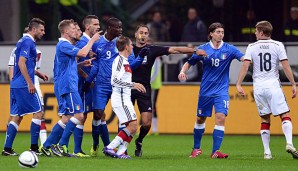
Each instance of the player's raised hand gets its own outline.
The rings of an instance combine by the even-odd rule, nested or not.
[[[94,58],[96,56],[96,52],[95,54],[94,52],[90,50],[89,55],[90,58]]]
[[[101,38],[101,32],[103,31],[100,31],[98,32],[92,36],[91,40],[94,42],[98,40],[99,40],[100,36]]]
[[[135,89],[142,93],[146,93],[146,89],[145,88],[142,84],[138,83],[134,83],[133,89]]]
[[[293,85],[292,88],[292,98],[295,98],[297,94],[296,85]]]
[[[90,58],[92,59],[85,60],[82,62],[82,66],[86,67],[91,66],[92,66],[92,61],[97,58]]]
[[[243,90],[242,86],[237,84],[236,87],[239,94],[244,96],[245,94],[244,90]]]
[[[181,81],[186,81],[188,78],[185,72],[180,72],[178,76],[178,79]]]

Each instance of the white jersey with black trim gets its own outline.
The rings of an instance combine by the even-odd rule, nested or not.
[[[118,55],[113,62],[112,67],[111,85],[113,86],[113,90],[112,94],[111,101],[113,107],[122,106],[122,105],[128,103],[126,102],[131,102],[131,88],[132,88],[134,84],[132,81],[132,71],[129,64],[128,59],[119,55]]]
[[[266,40],[258,40],[257,42],[249,44],[246,51],[245,55],[244,60],[249,60],[252,62],[253,66],[253,81],[254,89],[259,88],[265,88],[280,87],[279,74],[279,65],[280,61],[289,59],[287,57],[287,56],[284,45],[281,42],[270,39]]]

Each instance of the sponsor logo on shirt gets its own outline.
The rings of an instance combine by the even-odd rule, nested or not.
[[[151,106],[150,108],[149,106],[148,110],[152,110]]]

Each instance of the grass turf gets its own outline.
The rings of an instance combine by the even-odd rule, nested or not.
[[[134,158],[131,160],[124,160],[109,158],[100,153],[99,157],[89,158],[77,158],[39,157],[39,163],[35,170],[52,170],[61,170],[65,171],[70,170],[79,170],[83,171],[100,170],[119,170],[123,171],[128,170],[155,170],[169,170],[173,171],[190,170],[254,170],[270,171],[277,170],[297,170],[298,164],[298,160],[292,159],[292,156],[285,151],[285,138],[282,136],[271,136],[271,149],[273,156],[273,160],[263,160],[263,147],[261,141],[260,136],[246,136],[226,135],[223,143],[221,149],[225,153],[230,155],[228,159],[211,159],[210,155],[212,147],[212,136],[208,135],[204,135],[202,142],[202,146],[203,154],[197,158],[193,159],[188,157],[191,151],[193,143],[193,139],[192,135],[160,135],[158,136],[150,136],[146,137],[143,143],[143,156],[139,158],[134,157],[134,141],[129,147],[128,153]],[[30,134],[26,133],[19,133],[15,139],[14,146],[15,151],[19,153],[29,148]],[[17,161],[18,157],[8,157],[0,156],[0,170],[20,170]],[[84,134],[83,149],[88,154],[92,143],[92,138],[91,134]],[[0,139],[3,143],[5,139],[5,133],[0,133]],[[73,149],[72,137],[69,149]],[[293,141],[298,143],[298,137],[294,137]],[[115,135],[111,135],[111,139],[114,138]]]

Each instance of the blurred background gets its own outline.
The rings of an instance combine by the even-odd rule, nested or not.
[[[155,44],[170,46],[196,46],[207,40],[207,30],[209,25],[214,22],[222,22],[225,26],[225,36],[224,41],[232,43],[236,46],[244,53],[248,44],[255,41],[254,28],[257,21],[263,20],[267,20],[271,22],[274,28],[272,38],[284,42],[295,77],[298,78],[298,73],[296,65],[298,64],[298,58],[296,54],[298,42],[298,0],[192,0],[83,0],[0,0],[0,52],[1,56],[0,61],[0,83],[8,82],[7,65],[10,53],[31,18],[36,17],[43,19],[46,23],[46,33],[42,41],[37,42],[38,48],[42,50],[43,54],[42,70],[52,78],[52,63],[55,51],[54,47],[60,35],[56,25],[63,19],[73,19],[79,23],[83,17],[89,14],[94,14],[98,16],[100,20],[102,29],[105,29],[105,20],[113,16],[122,20],[123,24],[123,33],[133,39],[135,28],[139,23],[148,24],[152,30],[150,34]],[[165,83],[170,82],[178,82],[177,75],[182,65],[187,59],[187,55],[171,55],[163,57],[163,80]],[[200,82],[200,75],[201,66],[199,65],[188,74],[193,74],[187,82]],[[231,76],[231,84],[235,83],[238,72],[233,72]],[[238,71],[241,66],[238,64],[232,64],[232,70]],[[281,81],[287,81],[282,72],[281,74]],[[250,72],[245,81],[251,82]]]

